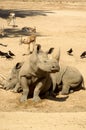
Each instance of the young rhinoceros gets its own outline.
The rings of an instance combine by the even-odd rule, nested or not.
[[[53,72],[51,73],[58,72],[60,69],[58,59],[59,59],[59,55],[58,54],[57,59],[55,58],[49,58],[48,53],[49,52],[45,52],[41,51],[40,50],[38,45],[36,45],[33,52],[29,57],[24,63],[20,70],[19,75],[19,81],[21,86],[23,90],[23,94],[21,98],[21,102],[26,101],[28,97],[30,86],[34,86],[32,85],[35,84],[33,95],[33,99],[36,101],[40,100],[39,94],[42,93],[46,92],[50,88],[51,84],[51,80],[49,72],[50,73]]]
[[[56,87],[59,88],[61,87],[62,88],[61,93],[62,94],[68,94],[71,88],[73,90],[77,88],[78,89],[82,88],[85,89],[84,84],[84,80],[82,74],[78,71],[80,70],[78,70],[74,67],[70,66],[66,66],[60,65],[60,71],[53,74],[54,73],[51,73],[51,77],[53,85],[53,91],[55,91]]]
[[[18,78],[20,69],[23,64],[23,62],[20,62],[16,63],[16,64],[12,69],[10,74],[6,80],[5,81],[4,86],[3,84],[3,89],[9,90],[10,89],[14,89],[14,90],[16,93],[18,88],[19,90],[19,83]],[[16,86],[16,87],[15,88],[15,86]]]

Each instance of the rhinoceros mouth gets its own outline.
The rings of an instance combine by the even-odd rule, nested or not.
[[[60,71],[60,67],[58,66],[59,67],[52,66],[52,67],[51,71],[54,72],[59,72]]]
[[[58,69],[56,70],[57,69],[52,69],[51,73],[55,73],[60,71]]]

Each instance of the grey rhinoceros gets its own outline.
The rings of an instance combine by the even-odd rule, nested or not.
[[[48,53],[49,52],[46,52],[40,51],[40,47],[37,45],[36,45],[33,52],[29,57],[24,63],[21,68],[19,72],[19,81],[21,86],[23,90],[23,94],[21,98],[21,102],[27,100],[29,91],[29,87],[34,84],[35,84],[36,87],[34,89],[33,96],[33,100],[38,101],[40,100],[39,94],[44,92],[48,90],[49,90],[49,89],[51,85],[51,81],[50,74],[51,72],[54,73],[59,71],[60,70],[59,61],[58,61],[60,54],[58,54],[57,58],[49,58]]]
[[[19,82],[18,78],[20,69],[24,62],[19,62],[15,64],[16,65],[12,67],[14,68],[12,68],[10,73],[7,79],[5,80],[3,81],[5,81],[3,85],[3,89],[10,90],[8,89],[13,89],[14,92],[18,92],[18,90],[20,87],[19,86]]]
[[[60,69],[59,63],[59,59],[60,53],[58,53],[58,55],[54,58],[49,57],[48,54],[52,53],[52,49],[48,49],[50,50],[46,52],[42,51],[41,50],[39,45],[36,45],[32,54],[30,54],[26,61],[22,63],[21,61],[21,63],[17,63],[13,68],[11,72],[12,72],[10,76],[10,77],[7,82],[9,82],[4,85],[4,88],[9,89],[14,87],[14,91],[17,91],[18,88],[21,87],[23,91],[23,93],[21,98],[21,102],[26,101],[28,97],[28,95],[32,90],[33,95],[33,99],[36,101],[40,100],[40,99],[39,95],[44,93],[50,89],[51,85],[51,79],[50,74],[51,72],[54,73],[59,71]]]
[[[81,88],[85,89],[83,76],[82,75],[79,71],[79,70],[74,67],[70,66],[60,65],[60,71],[55,73],[51,73],[50,75],[52,80],[53,88],[53,90],[54,92],[57,87],[58,89],[61,88],[61,94],[68,94],[71,89],[73,90],[76,89],[81,89]]]

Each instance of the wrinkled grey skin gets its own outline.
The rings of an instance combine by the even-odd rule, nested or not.
[[[21,86],[23,90],[23,94],[21,98],[21,102],[26,101],[28,97],[29,89],[28,85],[29,87],[31,84],[35,84],[36,82],[36,86],[34,90],[33,96],[33,100],[38,101],[40,100],[39,94],[43,91],[47,91],[50,87],[51,83],[51,81],[49,73],[58,72],[60,68],[59,65],[59,63],[56,58],[52,58],[52,59],[48,57],[48,53],[42,51],[41,53],[39,47],[39,46],[35,46],[33,53],[31,54],[27,60],[28,61],[25,61],[19,72],[19,81]],[[46,85],[47,78],[49,83],[49,84],[47,83]]]
[[[39,94],[44,93],[49,90],[49,89],[51,85],[51,80],[50,73],[53,72],[51,73],[59,71],[60,67],[59,66],[59,56],[60,54],[55,58],[52,59],[48,57],[48,53],[49,54],[53,52],[49,50],[50,51],[45,52],[41,51],[39,46],[37,44],[36,46],[33,53],[29,56],[28,60],[24,61],[26,62],[21,63],[17,63],[13,68],[11,72],[10,79],[9,77],[5,85],[4,86],[7,90],[10,89],[14,88],[13,91],[16,92],[17,92],[17,90],[21,87],[23,91],[23,94],[21,98],[21,101],[23,101],[27,100],[29,92],[29,89],[34,86],[35,86],[34,89],[35,87],[33,94],[34,92],[33,97],[33,99],[36,101],[40,100]]]
[[[61,94],[63,94],[64,95],[69,93],[70,89],[81,88],[85,89],[84,84],[84,80],[82,75],[79,71],[79,69],[78,71],[75,67],[67,66],[60,65],[60,71],[53,74],[52,72],[51,77],[53,85],[53,90],[54,92],[57,86],[58,88],[62,87]]]
[[[20,62],[18,63],[13,67],[9,76],[5,82],[4,86],[2,87],[7,90],[11,89],[15,89],[12,91],[16,92],[17,92],[17,91],[19,87],[19,85],[18,87],[19,83],[18,78],[20,69],[23,64],[23,62]],[[16,87],[15,88],[15,86],[16,86]]]

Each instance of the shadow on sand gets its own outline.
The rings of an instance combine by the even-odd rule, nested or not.
[[[30,16],[30,17],[35,16],[39,16],[37,15],[42,16],[47,16],[48,13],[54,13],[50,11],[36,10],[10,10],[6,9],[8,10],[0,9],[0,17],[4,19],[7,19],[9,15],[10,12],[14,12],[16,16],[17,17],[24,18]],[[6,34],[5,36],[0,36],[0,38],[2,38],[9,37],[7,38],[11,37],[9,38],[14,37],[27,36],[31,34],[24,32],[20,29],[17,27],[13,27],[11,28],[7,28],[3,30],[7,33]],[[37,36],[41,36],[38,32],[37,35]]]
[[[23,28],[16,28],[18,27],[14,28],[13,27],[11,28],[5,28],[4,30],[6,34],[7,35],[1,36],[0,34],[0,38],[12,38],[24,36],[29,36],[33,33],[29,32],[26,32],[21,29]],[[47,35],[43,35],[39,33],[41,32],[37,32],[35,33],[37,37],[45,37],[46,36],[47,38]]]
[[[65,101],[69,98],[68,94],[67,96],[61,97],[51,97],[51,96],[46,99],[48,99],[54,101],[64,102]]]
[[[34,16],[39,16],[37,15],[42,16],[47,16],[48,13],[54,13],[50,11],[36,10],[6,10],[0,9],[0,17],[6,19],[8,17],[10,12],[14,12],[16,16],[17,17],[24,18],[28,16],[31,16],[29,17]]]

